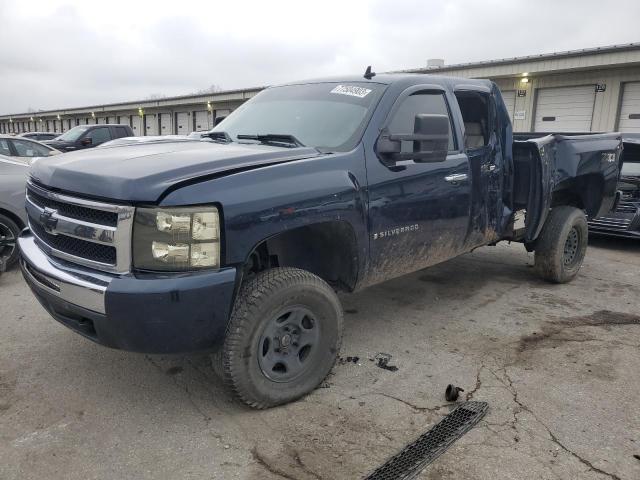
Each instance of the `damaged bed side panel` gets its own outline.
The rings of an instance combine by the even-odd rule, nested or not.
[[[583,136],[572,136],[554,135],[514,142],[514,154],[520,157],[527,156],[532,163],[530,171],[531,179],[527,209],[526,231],[524,241],[533,242],[540,234],[550,208],[557,204],[569,204],[584,209],[590,218],[599,216],[611,210],[615,204],[617,185],[621,165],[622,139],[618,133]]]

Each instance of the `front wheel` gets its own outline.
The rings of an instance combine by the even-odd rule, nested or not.
[[[19,254],[17,244],[17,238],[20,232],[19,226],[10,218],[4,215],[0,214],[0,263],[4,263],[4,265],[7,269],[17,262]]]
[[[341,345],[343,325],[343,317],[341,305],[335,293],[327,283],[312,273],[294,268],[276,268],[262,272],[246,282],[241,288],[233,310],[222,351],[222,363],[225,379],[239,398],[249,406],[262,409],[290,402],[308,393],[317,387],[333,367]]]
[[[551,210],[535,246],[535,268],[538,274],[546,280],[556,283],[565,283],[570,281],[576,276],[582,265],[586,252],[588,240],[588,226],[586,217],[583,211],[577,208],[568,206],[560,206]]]

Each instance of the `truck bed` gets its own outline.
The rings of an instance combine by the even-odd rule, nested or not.
[[[512,199],[514,211],[525,209],[527,213],[525,221],[526,230],[523,241],[532,243],[540,233],[549,209],[557,204],[570,204],[585,210],[589,217],[597,217],[609,211],[614,207],[623,145],[621,134],[617,133],[578,135],[548,134],[525,134],[514,134],[513,151],[514,178]]]

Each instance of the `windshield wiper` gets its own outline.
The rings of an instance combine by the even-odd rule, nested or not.
[[[236,136],[240,140],[255,140],[265,144],[283,145],[287,145],[295,147],[304,147],[305,145],[301,142],[294,136],[290,134],[267,134],[245,135],[241,134]]]
[[[216,142],[221,143],[231,143],[232,139],[229,134],[223,131],[213,131],[211,132],[206,132],[201,134],[201,138],[208,138]]]

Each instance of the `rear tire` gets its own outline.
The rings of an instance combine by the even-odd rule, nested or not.
[[[585,213],[580,209],[569,206],[561,206],[552,209],[536,242],[535,253],[535,270],[545,280],[556,283],[565,283],[571,281],[578,273],[585,257],[588,241],[588,226]]]
[[[236,300],[222,351],[222,358],[225,380],[242,402],[254,408],[262,409],[290,402],[303,396],[315,389],[332,369],[341,346],[343,326],[343,314],[339,299],[328,284],[312,273],[294,268],[275,268],[260,273],[243,284]]]
[[[17,261],[19,256],[19,252],[17,244],[17,238],[21,230],[19,226],[10,218],[0,213],[0,238],[3,237],[5,242],[10,242],[8,245],[0,246],[0,258],[4,264],[6,269],[11,268]]]

